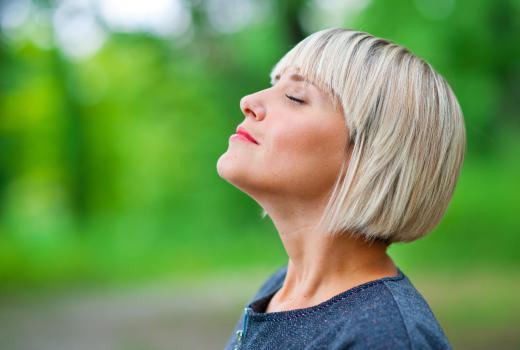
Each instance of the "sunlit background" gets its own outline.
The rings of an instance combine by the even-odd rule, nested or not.
[[[229,136],[244,117],[239,107],[240,97],[269,86],[269,71],[281,56],[308,34],[326,27],[341,26],[365,31],[404,45],[433,65],[450,83],[462,106],[467,127],[468,153],[452,203],[439,227],[421,241],[390,246],[390,254],[428,301],[452,344],[458,349],[520,349],[520,226],[520,0],[331,0],[323,1],[283,0],[66,0],[60,1],[0,0],[0,349],[222,349],[244,305],[268,275],[288,260],[271,221],[260,219],[261,209],[253,200],[217,176],[216,161],[227,148]]]

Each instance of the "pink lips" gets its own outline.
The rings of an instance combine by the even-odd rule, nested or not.
[[[236,134],[234,134],[230,137],[233,138],[239,138],[256,144],[260,144],[256,141],[256,139],[251,136],[243,127],[239,126],[236,130]]]

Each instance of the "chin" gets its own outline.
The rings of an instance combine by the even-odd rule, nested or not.
[[[240,176],[240,172],[239,165],[236,158],[232,156],[227,152],[222,155],[219,158],[216,165],[217,172],[220,177],[229,182],[233,182],[232,180]]]
[[[224,153],[218,160],[216,166],[218,175],[225,180],[242,191],[248,193],[247,189],[256,187],[255,185],[255,181],[258,181],[258,176],[252,175],[250,171],[240,162],[235,158],[228,154]]]
[[[216,164],[216,168],[219,175],[219,176],[223,177],[223,174],[229,166],[230,156],[228,153],[228,151],[227,151],[221,155],[218,159]]]

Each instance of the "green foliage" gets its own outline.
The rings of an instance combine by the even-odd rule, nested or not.
[[[31,41],[0,37],[0,288],[91,282],[116,282],[202,273],[237,266],[261,265],[277,266],[285,262],[286,256],[272,224],[259,218],[260,209],[252,200],[217,176],[216,160],[226,150],[228,137],[243,119],[238,102],[243,95],[268,87],[270,69],[294,43],[286,41],[298,32],[273,12],[270,19],[230,34],[196,34],[187,45],[177,46],[175,41],[138,33],[111,33],[102,48],[92,56],[74,61],[57,48],[46,48]],[[512,2],[459,0],[450,11],[446,1],[431,5],[408,1],[372,1],[353,23],[344,24],[401,43],[431,63],[451,83],[464,111],[469,141],[468,156],[452,203],[441,225],[425,239],[409,244],[392,246],[391,253],[401,265],[439,267],[487,265],[516,266],[520,263],[517,222],[520,165],[517,158],[520,150],[518,114],[519,42],[514,34],[519,28],[519,7]]]

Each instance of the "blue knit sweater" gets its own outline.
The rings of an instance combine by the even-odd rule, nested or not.
[[[380,278],[349,289],[315,306],[287,311],[265,313],[266,308],[273,295],[281,288],[287,271],[286,265],[273,273],[263,284],[246,306],[226,345],[224,350],[243,349],[299,349],[315,350],[366,349],[452,349],[442,329],[426,301],[398,267],[398,276]]]

